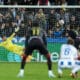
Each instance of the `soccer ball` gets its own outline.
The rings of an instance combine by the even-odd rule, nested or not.
[[[60,21],[59,19],[59,24],[62,25],[64,25],[64,20],[62,18]]]

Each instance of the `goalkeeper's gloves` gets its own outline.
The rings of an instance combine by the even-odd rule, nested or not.
[[[15,32],[16,34],[19,30],[19,27],[15,28]]]

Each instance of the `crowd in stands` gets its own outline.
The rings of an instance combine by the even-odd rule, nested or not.
[[[80,0],[0,0],[0,4],[3,5],[49,5],[47,4],[54,5],[80,5]]]
[[[26,32],[26,29],[32,26],[32,22],[35,20],[37,20],[39,22],[39,26],[45,30],[48,37],[64,37],[68,34],[64,35],[64,32],[68,32],[66,31],[70,29],[70,28],[78,35],[76,36],[80,36],[80,10],[79,8],[67,9],[59,9],[61,8],[57,9],[47,8],[47,9],[45,8],[41,9],[37,8],[33,9],[35,8],[0,8],[0,36],[2,35],[6,35],[8,38],[14,31],[15,27],[19,26],[20,28],[19,32],[16,34],[21,37],[25,36]],[[64,23],[60,23],[61,19]]]

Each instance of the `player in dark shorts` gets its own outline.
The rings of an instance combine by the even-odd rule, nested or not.
[[[45,39],[46,39],[45,34],[43,29],[40,28],[38,22],[36,21],[33,22],[33,27],[29,28],[27,31],[26,39],[25,44],[25,53],[22,59],[21,63],[21,67],[20,71],[18,75],[18,77],[23,77],[24,75],[24,67],[26,63],[26,59],[28,55],[32,55],[33,50],[37,50],[46,57],[48,66],[48,71],[49,69],[48,73],[49,77],[55,77],[55,76],[52,72],[52,64],[51,60],[50,55],[45,45],[46,45],[46,40]],[[45,37],[45,38],[44,38],[44,37]]]

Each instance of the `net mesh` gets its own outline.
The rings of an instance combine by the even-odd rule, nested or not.
[[[26,7],[27,6],[8,6],[3,8],[3,6],[0,6],[0,45],[2,42],[1,36],[4,35],[8,36],[6,37],[10,37],[10,36],[14,31],[15,27],[19,25],[20,29],[19,31],[13,39],[13,43],[16,43],[18,46],[18,44],[22,44],[24,47],[24,41],[25,43],[24,35],[25,37],[27,27],[31,26],[31,24],[35,18],[36,19],[39,21],[40,28],[41,27],[45,30],[47,35],[48,49],[51,53],[53,52],[57,52],[59,55],[60,49],[61,44],[66,43],[66,39],[65,37],[64,30],[67,30],[71,25],[79,38],[80,34],[80,7],[78,6],[53,6],[51,7],[47,6],[49,7],[43,6],[39,7],[33,6],[34,7],[30,6]],[[20,62],[21,60],[20,56],[15,53],[11,52],[3,47],[1,45],[0,47],[0,61],[16,62]],[[64,20],[63,21],[59,23],[60,20]],[[32,55],[34,56],[37,54],[35,53]]]

